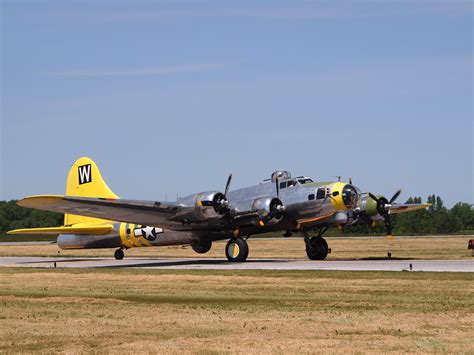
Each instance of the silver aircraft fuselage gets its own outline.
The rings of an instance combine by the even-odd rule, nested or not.
[[[265,209],[260,213],[254,201],[258,200],[269,202],[277,196],[275,181],[265,181],[259,184],[228,192],[227,197],[230,209],[234,211],[236,223],[225,229],[217,222],[215,229],[209,228],[202,230],[192,224],[188,226],[184,223],[181,228],[161,228],[151,227],[130,223],[115,223],[112,231],[108,234],[94,237],[81,235],[59,235],[58,244],[61,248],[98,248],[160,246],[186,244],[190,244],[192,240],[224,240],[233,235],[249,236],[274,231],[286,231],[290,232],[311,230],[326,225],[349,225],[355,223],[352,209],[360,196],[359,189],[349,184],[341,182],[315,182],[311,179],[306,177],[286,178],[278,181],[279,187],[279,198],[285,207],[283,218],[273,220],[263,225],[259,222],[264,217]],[[216,191],[209,191],[184,197],[167,204],[184,207],[195,206],[198,201],[208,195],[212,195]],[[158,233],[145,233],[149,228],[159,229]],[[215,214],[210,206],[210,218]],[[351,201],[345,198],[345,194],[350,194]],[[323,220],[321,216],[329,216]]]

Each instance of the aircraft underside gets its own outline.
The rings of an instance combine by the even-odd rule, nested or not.
[[[157,227],[145,226],[123,223],[117,223],[109,234],[101,235],[92,235],[62,234],[58,236],[57,243],[61,249],[86,249],[109,248],[118,248],[115,253],[116,259],[121,259],[125,256],[123,250],[139,247],[153,247],[176,245],[191,245],[194,251],[201,254],[208,252],[211,249],[213,241],[224,240],[229,240],[225,249],[225,254],[229,261],[246,261],[249,251],[247,240],[252,234],[258,234],[270,231],[270,229],[258,229],[251,227],[239,231],[239,235],[232,235],[232,233],[195,231],[180,231],[166,230]],[[306,251],[310,259],[315,260],[324,260],[328,252],[328,246],[322,236],[326,229],[321,228],[317,236],[310,238],[306,232],[305,237]],[[287,236],[292,235],[288,232]]]

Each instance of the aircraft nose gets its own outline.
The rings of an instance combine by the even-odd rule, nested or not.
[[[358,193],[356,188],[352,185],[350,184],[346,184],[343,189],[342,192],[342,197],[343,201],[347,208],[355,208],[357,204],[358,197]]]

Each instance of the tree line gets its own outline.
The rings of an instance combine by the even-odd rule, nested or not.
[[[469,232],[474,232],[474,210],[471,204],[459,202],[450,209],[445,207],[441,197],[434,195],[430,195],[426,202],[433,204],[428,209],[393,215],[394,235],[432,234],[443,234]],[[0,235],[11,229],[59,226],[63,224],[63,214],[20,207],[16,205],[16,201],[0,201]],[[365,225],[358,225],[345,228],[343,234],[385,234],[383,222],[380,222],[375,228]],[[410,197],[405,203],[422,203],[421,197]]]
[[[9,201],[0,201],[0,234],[4,234],[9,230],[25,228],[46,227],[59,226],[64,224],[64,216],[63,214],[26,208],[21,207],[17,205],[15,200]]]

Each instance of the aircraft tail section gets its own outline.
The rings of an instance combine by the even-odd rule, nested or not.
[[[100,171],[95,162],[91,159],[86,157],[82,157],[73,164],[69,172],[66,185],[66,195],[69,196],[88,197],[105,198],[111,198],[115,199],[119,198],[107,185],[102,177]],[[110,221],[101,219],[81,216],[69,214],[65,214],[64,223],[66,226],[80,223],[91,223],[98,224],[110,222]]]

